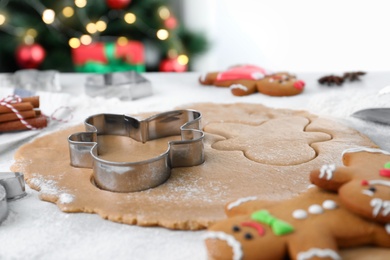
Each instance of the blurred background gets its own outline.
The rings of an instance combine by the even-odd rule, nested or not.
[[[390,70],[390,35],[388,31],[390,3],[388,0],[331,0],[323,1],[301,0],[203,0],[6,0],[0,0],[0,71],[13,71],[24,68],[55,69],[60,71],[101,72],[131,70],[142,71],[172,71],[177,72],[223,70],[230,66],[240,64],[254,64],[271,70],[308,71],[341,71],[362,70],[379,71]]]

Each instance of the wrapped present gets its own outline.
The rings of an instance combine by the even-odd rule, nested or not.
[[[137,41],[129,41],[124,44],[116,42],[97,42],[87,45],[81,45],[77,48],[72,49],[72,57],[76,72],[86,72],[105,73],[125,71],[145,72],[144,53],[144,47],[142,43]]]

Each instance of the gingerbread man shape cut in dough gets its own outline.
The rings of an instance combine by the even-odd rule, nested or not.
[[[230,87],[232,94],[236,96],[244,96],[259,92],[266,95],[273,96],[291,96],[299,94],[303,92],[305,84],[303,80],[298,80],[295,75],[286,72],[270,73],[263,68],[251,65],[245,65],[241,66],[236,66],[228,69],[228,70],[220,72],[214,72],[208,73],[199,78],[199,82],[203,85],[214,85],[218,87]]]
[[[213,259],[284,259],[288,256],[292,259],[341,259],[338,248],[353,247],[367,245],[390,248],[390,187],[389,168],[390,154],[376,149],[370,149],[366,151],[357,150],[348,152],[343,155],[345,167],[324,166],[319,170],[314,170],[311,174],[311,180],[320,187],[314,187],[294,198],[284,201],[262,201],[252,197],[240,199],[227,205],[225,209],[228,219],[218,222],[209,228],[205,241],[209,256]],[[325,189],[323,184],[333,180],[337,182],[337,188],[331,184]]]
[[[212,148],[219,150],[232,151],[242,151],[245,157],[256,162],[271,165],[275,165],[284,166],[301,164],[312,160],[317,156],[317,152],[311,145],[316,142],[322,142],[331,140],[332,138],[328,133],[306,131],[306,126],[311,122],[307,118],[299,116],[292,116],[290,117],[270,119],[258,125],[253,125],[234,123],[213,123],[206,126],[204,130],[210,133],[220,135],[226,138],[213,144]],[[261,147],[272,147],[272,150],[268,149],[261,149]],[[286,148],[292,145],[294,151]],[[289,134],[285,134],[287,129]]]

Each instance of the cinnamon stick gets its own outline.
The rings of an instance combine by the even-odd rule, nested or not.
[[[34,107],[33,106],[30,102],[20,102],[22,103],[17,103],[11,105],[17,110],[20,111],[33,110]],[[4,113],[8,113],[12,112],[13,114],[13,111],[9,108],[5,106],[0,106],[0,114]]]
[[[20,120],[19,119],[15,113],[11,112],[12,113],[4,113],[0,114],[0,123],[9,121],[18,120]],[[27,111],[22,111],[19,113],[24,119],[33,118],[37,116],[37,112],[34,110],[25,110]]]
[[[16,120],[7,122],[3,123],[0,123],[0,133],[5,132],[17,131],[24,130],[28,130],[29,128],[24,125],[20,120]],[[39,116],[34,118],[27,119],[24,121],[26,121],[32,126],[36,128],[42,128],[47,126],[47,120],[46,116],[42,115]]]
[[[39,108],[40,104],[39,96],[30,96],[32,97],[27,97],[21,98],[22,102],[27,102],[31,103],[31,105],[35,108]]]

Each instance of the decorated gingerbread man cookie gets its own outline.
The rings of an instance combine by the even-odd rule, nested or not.
[[[220,87],[230,87],[232,94],[236,96],[243,96],[258,92],[272,96],[290,96],[300,94],[304,89],[305,84],[302,80],[298,80],[294,75],[285,72],[271,73],[260,67],[249,65],[245,65],[243,66],[236,66],[222,72],[216,72],[208,73],[199,79],[200,83],[204,85],[214,85]]]
[[[341,259],[338,248],[353,247],[367,245],[390,248],[390,153],[375,149],[357,149],[346,151],[343,156],[344,167],[335,167],[331,165],[325,165],[321,169],[313,171],[310,176],[311,181],[316,185],[297,197],[284,201],[262,201],[252,197],[240,199],[227,205],[225,209],[228,218],[211,226],[206,235],[205,241],[210,259],[284,259],[288,256],[292,259]]]

